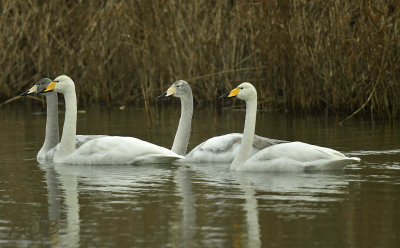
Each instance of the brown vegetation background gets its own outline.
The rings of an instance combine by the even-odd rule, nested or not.
[[[193,88],[195,100],[199,105],[216,104],[218,96],[243,81],[252,82],[258,89],[260,107],[273,110],[306,112],[327,110],[332,113],[351,113],[367,103],[362,112],[390,119],[398,116],[400,109],[400,2],[393,0],[318,0],[308,1],[288,0],[242,1],[176,0],[42,1],[29,0],[25,1],[3,0],[0,4],[0,99],[5,100],[21,93],[42,77],[54,78],[61,74],[69,75],[76,82],[79,104],[84,105],[92,103],[106,105],[133,104],[154,104],[155,97],[167,89],[172,82],[179,79],[187,80]]]

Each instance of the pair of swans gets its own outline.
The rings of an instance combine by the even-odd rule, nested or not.
[[[360,159],[355,157],[346,157],[344,154],[332,149],[308,144],[301,142],[291,142],[280,140],[266,138],[255,135],[255,130],[257,106],[257,92],[254,86],[246,82],[219,98],[226,98],[237,97],[246,102],[246,116],[243,134],[233,133],[215,137],[209,139],[194,148],[191,152],[186,155],[187,148],[189,140],[193,110],[193,99],[191,87],[187,82],[180,80],[172,84],[172,85],[167,91],[158,97],[158,99],[174,96],[180,98],[181,104],[181,115],[177,132],[174,139],[172,150],[178,154],[185,156],[184,162],[208,162],[231,163],[230,169],[241,171],[284,171],[319,170],[329,170],[340,169],[349,164],[360,161]]]
[[[74,82],[67,76],[63,75],[58,77],[53,81],[46,79],[41,79],[29,90],[21,95],[36,93],[45,93],[47,105],[47,113],[45,141],[37,156],[39,161],[43,159],[52,160],[56,163],[75,164],[134,164],[157,163],[168,163],[183,158],[170,150],[133,137],[108,136],[104,135],[76,135],[77,109],[75,86]],[[56,92],[64,94],[65,103],[65,118],[61,140],[58,144],[58,128],[57,103],[58,101]]]
[[[62,75],[52,81],[48,79],[42,79],[24,94],[45,93],[47,104],[46,138],[43,146],[38,154],[38,159],[52,159],[55,163],[78,164],[131,164],[154,163],[166,163],[184,158],[189,140],[191,121],[193,110],[193,99],[190,87],[185,81],[179,81],[173,84],[161,97],[165,97],[173,95],[182,99],[182,113],[172,150],[167,149],[132,137],[109,136],[99,135],[76,135],[77,107],[76,103],[75,84],[68,76]],[[239,134],[230,134],[212,138],[202,143],[186,156],[185,161],[192,162],[232,162],[231,170],[253,170],[257,171],[274,170],[302,170],[309,169],[322,170],[342,168],[347,164],[360,160],[356,158],[347,158],[340,152],[327,148],[315,146],[299,142],[289,142],[264,138],[254,135],[256,111],[257,107],[257,93],[254,87],[249,83],[243,83],[229,93],[226,97],[237,97],[246,101],[246,120],[243,136]],[[66,109],[65,118],[61,142],[58,144],[58,123],[56,110],[57,106],[57,96],[55,91],[64,95]],[[189,89],[187,94],[180,95],[178,88],[185,86]]]
[[[53,160],[54,154],[58,147],[56,147],[59,143],[59,136],[58,113],[58,98],[57,93],[53,91],[50,91],[45,94],[47,114],[46,115],[46,125],[45,140],[42,146],[37,155],[37,160]],[[20,96],[24,96],[41,92],[53,81],[48,78],[43,78],[38,81],[27,91],[21,94]],[[83,144],[90,140],[105,136],[107,135],[76,135],[75,141],[76,143],[76,148],[79,148]]]
[[[239,150],[242,140],[243,135],[239,133],[232,133],[219,136],[213,137],[203,142],[194,148],[190,153],[186,154],[191,130],[191,124],[193,112],[193,97],[191,87],[186,81],[180,80],[174,82],[168,90],[156,98],[161,99],[173,96],[179,98],[181,102],[181,115],[178,127],[171,150],[185,157],[185,162],[231,163]],[[265,148],[274,145],[289,142],[287,141],[266,138],[253,134],[254,138],[251,148],[251,155],[252,155]]]

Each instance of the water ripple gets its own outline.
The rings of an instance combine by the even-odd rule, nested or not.
[[[400,154],[400,149],[393,149],[389,150],[371,150],[373,151],[362,150],[356,151],[346,152],[346,155],[351,156],[357,156],[374,155],[387,155],[396,154]]]

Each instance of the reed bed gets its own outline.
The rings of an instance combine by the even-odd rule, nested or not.
[[[251,81],[259,90],[259,101],[261,109],[294,112],[308,112],[327,111],[331,113],[349,114],[363,106],[362,113],[390,119],[398,117],[400,109],[400,6],[397,0],[360,0],[324,0],[302,1],[289,0],[241,1],[128,0],[124,1],[42,1],[36,0],[19,1],[5,0],[0,2],[0,65],[2,69],[0,76],[0,99],[7,100],[27,89],[36,79],[66,74],[73,78],[77,86],[77,94],[80,105],[96,104],[107,105],[136,104],[151,108],[155,103],[155,97],[167,89],[172,82],[179,79],[186,79],[192,86],[196,103],[200,106],[218,105],[216,97],[243,81]]]

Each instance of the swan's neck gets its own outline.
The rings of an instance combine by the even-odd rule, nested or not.
[[[181,98],[181,115],[177,131],[175,136],[173,145],[171,150],[176,153],[180,155],[185,156],[187,151],[187,148],[189,141],[191,129],[191,123],[193,112],[193,97],[191,91],[190,94],[189,94],[183,98]]]
[[[57,93],[55,92],[46,93],[46,96],[47,114],[46,121],[46,130],[44,143],[38,154],[46,153],[51,149],[56,146],[59,142],[58,119],[58,100]]]
[[[72,90],[64,93],[65,105],[66,110],[65,113],[65,117],[63,129],[62,136],[59,148],[56,153],[54,157],[62,157],[70,154],[74,152],[75,148],[76,127],[77,117],[77,107],[75,90]]]
[[[257,105],[257,97],[255,97],[246,101],[246,116],[243,134],[242,142],[238,152],[235,157],[231,165],[231,170],[237,170],[250,156],[254,138],[255,130],[256,117]]]

